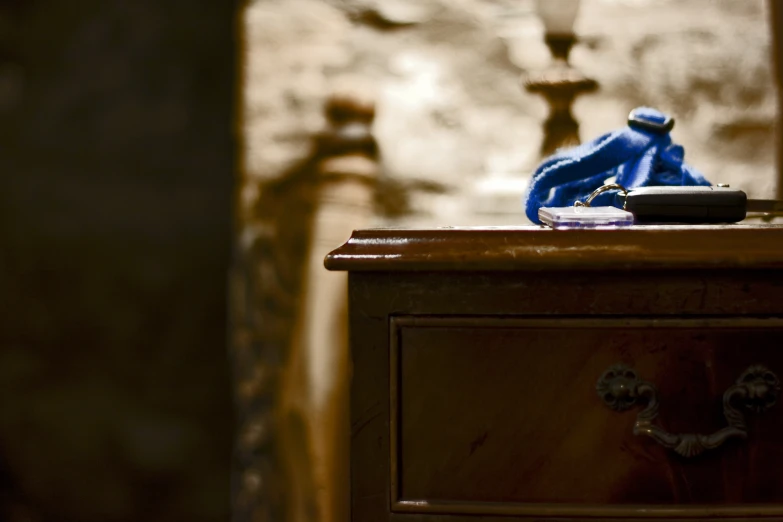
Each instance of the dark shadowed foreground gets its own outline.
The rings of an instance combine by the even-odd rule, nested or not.
[[[233,172],[232,124],[234,71],[233,1],[189,2],[177,0],[106,1],[2,1],[0,11],[0,291],[0,521],[218,521],[228,519],[232,410],[226,348],[226,274],[230,252],[230,207]]]

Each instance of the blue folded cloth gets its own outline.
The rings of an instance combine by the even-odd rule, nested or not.
[[[604,135],[592,141],[573,148],[559,151],[545,160],[536,170],[529,185],[524,204],[527,217],[535,223],[540,223],[537,210],[542,207],[565,207],[585,198],[596,189],[604,185],[608,178],[616,177],[615,182],[629,189],[645,186],[711,186],[710,182],[699,172],[684,162],[684,148],[673,143],[669,134],[673,126],[674,120],[656,109],[640,107],[630,113],[627,127]],[[616,191],[607,191],[592,200],[592,206],[615,206]]]

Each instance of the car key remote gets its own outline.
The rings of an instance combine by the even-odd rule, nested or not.
[[[656,186],[630,189],[626,195],[618,194],[617,198],[622,208],[634,214],[637,223],[685,223],[689,224],[734,223],[744,220],[748,212],[779,213],[783,212],[783,201],[771,200],[748,200],[746,193],[740,190],[726,187],[684,186]]]

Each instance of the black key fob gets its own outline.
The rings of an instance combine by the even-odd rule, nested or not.
[[[747,196],[743,191],[731,188],[694,186],[675,187],[671,186],[632,188],[624,198],[624,209],[634,214],[637,223],[684,223],[688,224],[733,223],[741,221],[746,218]],[[623,194],[618,194],[619,202],[623,203]]]

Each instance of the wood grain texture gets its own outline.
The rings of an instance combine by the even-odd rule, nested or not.
[[[783,485],[781,476],[783,408],[747,418],[750,437],[746,442],[735,441],[692,464],[632,432],[636,410],[620,413],[607,409],[595,393],[595,383],[605,367],[620,361],[634,366],[642,378],[658,385],[662,396],[660,423],[670,430],[707,433],[724,425],[719,397],[749,364],[783,365],[783,271],[773,268],[783,257],[750,255],[741,262],[747,270],[736,270],[735,260],[718,260],[710,270],[694,271],[682,242],[681,262],[669,261],[652,269],[643,263],[609,266],[604,270],[577,257],[570,271],[558,266],[511,270],[501,262],[482,263],[472,253],[496,240],[465,240],[457,250],[453,242],[424,239],[428,232],[397,233],[419,251],[418,271],[413,264],[360,265],[349,274],[352,359],[352,521],[363,522],[386,520],[423,522],[542,519],[551,520],[662,518],[674,520],[719,518],[780,520]],[[722,238],[726,252],[744,252],[746,235],[740,234]],[[425,259],[427,251],[431,260],[453,258],[449,269]],[[380,258],[396,247],[387,244],[374,250]],[[649,244],[645,238],[627,237],[628,241]],[[362,254],[370,264],[372,249]]]
[[[362,304],[369,297],[363,286],[349,283],[349,300],[351,307],[349,341],[352,351],[353,372],[351,390],[351,520],[377,521],[386,520],[390,511],[389,490],[389,350],[389,335],[388,322],[385,315],[370,316],[361,312]],[[349,282],[356,276],[350,273]]]
[[[594,391],[597,377],[611,365],[622,361],[657,384],[660,393],[662,423],[673,432],[708,433],[724,427],[721,403],[723,391],[736,381],[740,369],[758,362],[783,368],[783,321],[766,319],[676,320],[592,320],[401,317],[392,320],[400,342],[392,345],[392,360],[399,362],[399,404],[392,391],[392,440],[399,429],[399,447],[392,446],[392,463],[399,459],[399,500],[392,509],[434,512],[476,512],[503,507],[506,513],[540,513],[540,504],[550,504],[548,512],[607,513],[607,505],[617,505],[616,515],[630,516],[640,510],[631,504],[647,506],[688,505],[689,511],[700,511],[695,505],[769,503],[783,498],[783,476],[766,464],[783,459],[783,412],[778,409],[748,420],[755,430],[748,445],[740,441],[693,459],[681,458],[647,439],[632,435],[634,412],[619,413],[608,409]],[[712,506],[710,512],[718,513],[725,508]]]
[[[615,229],[553,230],[543,227],[493,227],[425,229],[419,230],[393,229],[356,230],[349,241],[326,257],[325,266],[331,270],[370,271],[438,270],[443,271],[506,270],[644,269],[743,268],[783,268],[783,226],[775,225],[762,226],[725,225],[719,226],[642,226]]]

